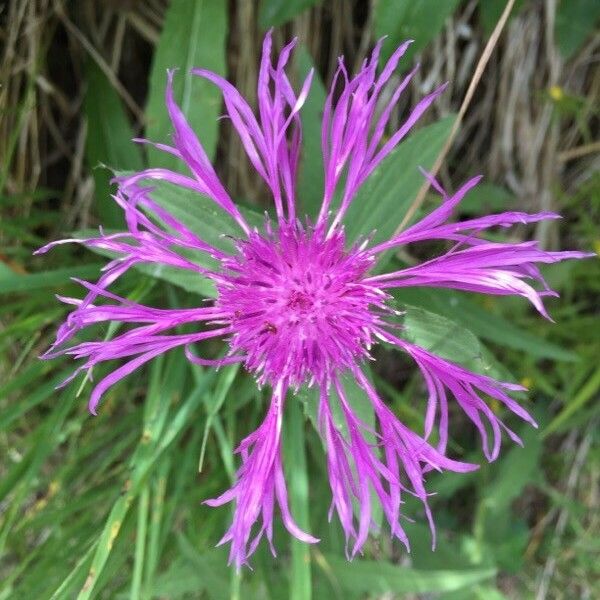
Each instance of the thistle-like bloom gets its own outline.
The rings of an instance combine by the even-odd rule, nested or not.
[[[422,502],[433,533],[433,523],[424,479],[429,470],[465,472],[478,467],[447,458],[449,402],[455,402],[479,430],[487,460],[498,457],[503,428],[514,441],[520,441],[488,406],[486,399],[494,399],[520,418],[536,426],[530,415],[508,394],[522,387],[470,371],[404,339],[388,291],[405,286],[443,287],[487,294],[524,296],[547,318],[542,298],[552,294],[535,265],[586,256],[578,252],[547,252],[535,242],[499,243],[477,237],[486,229],[557,218],[555,214],[510,212],[451,223],[453,211],[479,178],[472,179],[450,196],[430,177],[431,184],[441,194],[441,206],[424,218],[386,242],[373,246],[367,240],[350,246],[345,239],[343,220],[360,187],[443,90],[443,86],[419,101],[399,130],[384,138],[392,111],[415,71],[404,78],[381,109],[381,94],[410,42],[399,47],[378,75],[379,42],[359,72],[351,79],[341,58],[323,110],[322,137],[324,172],[323,202],[316,222],[303,225],[297,210],[295,185],[301,146],[300,110],[310,90],[312,71],[296,94],[285,71],[295,40],[282,50],[275,65],[271,61],[271,34],[266,34],[258,83],[258,117],[233,85],[212,72],[194,68],[193,72],[221,89],[227,113],[254,168],[267,184],[274,203],[276,220],[259,229],[248,224],[219,179],[202,146],[174,100],[172,90],[173,71],[168,73],[166,104],[173,126],[173,145],[154,144],[180,159],[190,172],[187,176],[159,167],[120,177],[115,199],[124,211],[128,231],[72,241],[116,254],[96,283],[80,282],[88,291],[84,299],[60,298],[76,307],[61,327],[47,358],[66,353],[84,361],[77,371],[88,371],[103,361],[125,359],[124,363],[95,385],[88,406],[93,414],[107,389],[161,353],[182,345],[192,363],[217,366],[239,362],[273,393],[264,422],[238,445],[241,463],[234,486],[207,504],[235,503],[233,522],[221,542],[231,542],[230,560],[238,566],[245,564],[264,534],[272,546],[272,526],[276,503],[288,532],[307,543],[319,541],[299,528],[290,514],[281,456],[282,414],[289,393],[305,385],[318,388],[320,425],[326,448],[332,497],[331,514],[337,513],[353,556],[362,549],[372,525],[372,500],[377,497],[393,534],[409,547],[399,519],[403,494],[412,494]],[[131,267],[149,263],[186,270],[213,281],[218,294],[212,304],[192,309],[168,310],[139,305],[108,290]],[[410,430],[388,408],[364,372],[373,343],[383,343],[409,354],[421,371],[428,394],[423,437]],[[210,198],[240,226],[231,254],[212,246],[167,212],[151,194],[153,180],[162,180]],[[425,263],[383,274],[373,270],[383,252],[426,240],[448,240],[452,249]],[[353,376],[373,408],[377,426],[367,426],[354,412],[341,376]],[[115,322],[130,326],[111,339],[64,345],[89,324]],[[221,359],[199,358],[194,343],[217,337],[225,338],[230,351]],[[199,266],[190,256],[204,254],[215,267]],[[345,422],[343,432],[333,415],[336,410]],[[176,333],[181,324],[194,333]]]

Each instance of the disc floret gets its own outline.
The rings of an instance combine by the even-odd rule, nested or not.
[[[217,287],[219,295],[216,305],[229,317],[233,332],[230,339],[231,352],[244,354],[246,367],[255,373],[260,383],[282,380],[295,387],[316,381],[322,383],[330,380],[332,374],[348,368],[361,358],[368,358],[374,327],[379,324],[388,296],[373,285],[363,282],[374,261],[374,257],[359,246],[346,250],[344,232],[340,229],[327,238],[322,230],[286,223],[274,231],[268,224],[263,235],[255,231],[245,240],[237,242],[238,254],[224,263],[225,274]]]

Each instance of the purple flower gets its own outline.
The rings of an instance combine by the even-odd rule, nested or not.
[[[323,112],[322,141],[325,175],[322,207],[315,223],[302,224],[297,213],[295,184],[302,140],[299,113],[310,89],[312,71],[296,95],[285,71],[295,40],[282,50],[275,65],[271,63],[271,33],[265,37],[258,84],[258,117],[236,89],[219,75],[197,68],[193,73],[214,83],[221,90],[228,115],[251,162],[271,191],[277,220],[254,229],[246,221],[220,181],[203,148],[172,96],[173,71],[168,74],[166,104],[173,126],[173,146],[154,144],[182,161],[190,171],[188,176],[157,167],[118,178],[119,190],[114,198],[126,214],[127,232],[84,239],[63,240],[44,247],[71,241],[116,254],[96,284],[80,281],[88,294],[82,299],[60,298],[75,307],[58,331],[56,341],[45,357],[68,354],[84,361],[74,374],[108,360],[125,359],[124,363],[95,385],[88,405],[93,415],[105,390],[156,356],[182,345],[190,362],[214,366],[242,362],[260,385],[268,384],[274,392],[264,422],[238,445],[241,462],[234,487],[206,504],[236,503],[232,525],[220,542],[231,542],[230,560],[238,566],[247,563],[264,533],[271,547],[275,502],[290,533],[305,542],[319,541],[298,527],[290,514],[281,457],[282,414],[288,390],[305,385],[318,387],[320,428],[325,442],[332,497],[331,513],[336,512],[354,555],[362,549],[372,525],[371,501],[376,497],[394,534],[408,547],[408,540],[399,520],[403,494],[415,495],[422,503],[433,533],[433,522],[424,481],[429,470],[467,472],[478,466],[446,458],[449,402],[456,402],[479,431],[487,460],[498,457],[502,429],[519,441],[485,402],[487,397],[497,400],[518,417],[536,426],[530,415],[507,394],[522,387],[470,371],[403,339],[388,290],[406,286],[433,286],[491,294],[524,296],[547,318],[542,297],[555,294],[546,285],[536,265],[587,256],[579,252],[546,252],[536,242],[512,243],[489,242],[477,236],[486,229],[557,218],[557,214],[508,212],[459,222],[450,222],[455,207],[480,178],[474,178],[449,196],[432,177],[426,175],[443,198],[438,209],[386,242],[371,247],[368,240],[348,246],[342,222],[362,183],[404,137],[445,86],[418,102],[401,128],[384,139],[391,113],[415,71],[406,75],[381,111],[380,95],[410,42],[397,49],[378,76],[377,69],[381,41],[356,76],[350,78],[341,58]],[[217,294],[214,303],[193,309],[169,310],[147,307],[110,293],[110,285],[132,267],[150,263],[188,270],[215,283]],[[386,343],[405,352],[416,362],[429,394],[422,437],[407,428],[384,403],[363,371],[373,343]],[[208,244],[151,198],[152,180],[162,180],[209,197],[240,226],[231,255]],[[374,267],[383,251],[426,240],[447,240],[452,248],[429,262],[383,274],[375,274]],[[350,373],[372,405],[377,424],[374,428],[361,421],[352,409],[341,377]],[[111,339],[64,345],[88,325],[109,322],[132,325]],[[230,351],[221,359],[201,358],[194,353],[194,343],[219,336],[226,340]],[[213,268],[197,265],[189,256],[195,252],[208,256]],[[334,410],[344,420],[344,432],[334,418]],[[195,333],[175,333],[181,324]],[[436,447],[427,441],[436,430]]]

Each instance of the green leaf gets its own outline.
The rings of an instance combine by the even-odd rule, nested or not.
[[[188,292],[201,295],[205,297],[216,297],[216,289],[212,281],[198,273],[184,269],[152,263],[139,263],[134,265],[133,269],[151,278],[162,280],[177,286]],[[116,254],[107,250],[96,248],[89,248],[93,252],[111,258],[115,258]],[[196,254],[194,260],[199,264],[208,262],[199,257],[198,259]]]
[[[197,549],[182,533],[177,533],[177,540],[181,555],[186,558],[194,569],[198,582],[195,589],[189,590],[196,593],[203,589],[207,591],[209,597],[216,600],[229,597],[229,588],[227,581],[229,573],[229,569],[226,565],[225,558],[221,552],[216,553],[200,553]]]
[[[502,460],[496,464],[496,472],[493,482],[487,483],[484,489],[484,500],[487,510],[495,514],[510,510],[512,502],[521,495],[523,488],[528,484],[536,480],[540,472],[539,465],[543,448],[542,441],[539,431],[529,425],[524,424],[519,432],[523,442],[523,447],[513,446],[503,455]]]
[[[20,462],[13,464],[11,469],[4,472],[0,487],[0,501],[1,503],[9,492],[11,497],[0,523],[0,555],[4,555],[7,538],[12,527],[17,520],[32,484],[50,455],[61,442],[61,431],[68,414],[75,402],[75,394],[65,391],[60,395],[60,399],[49,414],[45,418],[44,422],[34,433],[37,439],[37,443],[33,443],[27,450],[27,454],[21,458]]]
[[[321,132],[322,112],[326,97],[326,88],[317,73],[314,74],[310,92],[301,111],[301,117],[303,137],[301,159],[298,177],[297,194],[301,209],[299,213],[302,216],[307,215],[315,220],[323,198],[324,181],[323,160],[321,145]],[[299,79],[303,80],[314,65],[313,60],[305,47],[300,47],[296,55]]]
[[[348,241],[355,241],[361,234],[366,235],[374,231],[373,245],[384,241],[392,236],[424,181],[423,177],[418,168],[430,169],[444,144],[449,134],[456,117],[450,115],[433,124],[421,128],[414,132],[389,155],[375,170],[359,190],[350,207],[344,220]]]
[[[443,316],[423,309],[419,307],[401,304],[404,314],[401,318],[403,329],[402,337],[408,341],[452,362],[459,364],[475,372],[504,381],[509,381],[515,379],[512,375],[504,366],[497,362],[493,355],[465,325],[458,323]]]
[[[178,187],[163,181],[153,181],[151,197],[174,217],[181,222],[202,240],[224,251],[231,252],[235,249],[232,238],[238,239],[244,235],[236,221],[211,199],[196,192]],[[264,222],[264,216],[251,209],[238,206],[243,216],[251,227],[261,227]]]
[[[217,378],[217,383],[213,392],[210,397],[206,399],[206,408],[207,414],[200,453],[198,472],[202,471],[205,452],[209,434],[212,427],[213,421],[217,416],[235,380],[240,368],[240,364],[235,364],[221,370]]]
[[[491,578],[495,575],[495,569],[435,570],[418,570],[399,566],[381,561],[359,560],[348,561],[341,557],[328,555],[323,558],[326,564],[342,589],[354,593],[382,594],[393,593],[409,594],[439,592],[448,592],[468,587]]]
[[[493,473],[493,479],[481,487],[481,498],[475,515],[473,549],[474,557],[490,555],[494,564],[510,572],[520,572],[523,566],[523,555],[529,538],[529,534],[525,520],[512,507],[513,502],[522,495],[523,489],[529,484],[535,483],[540,480],[540,464],[543,447],[539,431],[523,423],[518,432],[523,441],[524,447],[512,446],[503,456],[501,460],[485,468]],[[536,418],[544,423],[546,417],[542,411],[537,411]]]
[[[586,380],[584,384],[578,392],[571,398],[567,404],[544,431],[544,437],[554,432],[563,427],[566,422],[578,412],[591,400],[596,397],[600,388],[600,369],[595,369]]]
[[[407,305],[402,305],[404,312],[402,319],[403,329],[403,338],[441,357],[461,365],[473,371],[504,380],[513,378],[501,365],[497,363],[493,355],[482,345],[477,337],[466,327],[441,315],[427,311],[419,307]]]
[[[214,372],[202,372],[203,376],[185,399],[176,404],[177,409],[167,416],[171,405],[167,398],[180,395],[179,385],[185,363],[173,356],[168,378],[159,372],[162,361],[157,361],[152,364],[151,384],[146,402],[151,406],[146,411],[143,435],[131,460],[131,473],[122,493],[114,502],[99,538],[98,544],[91,564],[86,582],[78,596],[78,600],[86,600],[95,595],[99,580],[112,552],[113,544],[119,535],[122,526],[133,502],[137,498],[146,482],[149,474],[155,466],[163,453],[181,432],[199,406],[207,385],[214,379]],[[177,366],[178,372],[174,372],[173,365]]]
[[[410,541],[411,547],[411,566],[418,569],[429,570],[443,569],[448,570],[461,570],[472,566],[467,558],[463,553],[454,528],[449,531],[441,528],[439,523],[436,527],[436,544],[435,551],[432,551],[431,542],[431,533],[428,525],[413,521],[402,524]],[[440,502],[435,484],[427,486],[437,505],[434,509],[437,516],[436,521],[444,520],[440,514],[444,509]],[[443,473],[442,477],[446,477],[447,473]]]
[[[204,241],[224,251],[231,253],[235,251],[233,238],[239,238],[243,233],[237,223],[223,210],[209,198],[193,191],[181,188],[164,181],[153,181],[150,195],[154,201],[164,208],[173,216]],[[212,281],[195,272],[158,264],[136,264],[135,269],[147,275],[167,281],[190,292],[209,297],[216,297],[216,290]],[[214,268],[218,266],[217,262],[202,252],[190,252],[181,250],[181,254],[206,268]],[[261,226],[265,218],[249,208],[238,207],[250,226]],[[115,253],[101,249],[89,248],[93,251],[104,256],[115,257]],[[95,236],[96,232],[87,230],[76,233],[84,237]]]
[[[84,112],[88,122],[86,145],[86,161],[93,174],[95,184],[96,210],[103,225],[109,228],[122,226],[124,221],[122,211],[110,196],[110,184],[111,172],[103,165],[122,170],[141,170],[143,163],[139,146],[131,141],[134,136],[129,120],[118,95],[104,74],[94,61],[88,60],[86,64],[87,87],[84,103]]]
[[[221,0],[172,0],[166,13],[164,25],[153,60],[150,77],[148,101],[146,112],[147,119],[146,136],[153,141],[169,143],[169,135],[172,128],[165,104],[166,70],[172,68],[179,69],[174,78],[174,96],[210,158],[214,155],[217,143],[218,120],[221,104],[221,95],[217,87],[207,81],[191,75],[190,70],[195,67],[201,67],[225,75],[225,46],[227,27],[227,4]],[[162,166],[178,169],[180,164],[176,158],[149,147],[149,161],[152,166]]]
[[[364,431],[362,433],[367,442],[373,444],[377,443],[375,436],[370,432],[376,430],[376,419],[373,406],[366,393],[358,383],[353,375],[346,373],[339,377],[348,402],[354,414],[360,421],[368,426],[371,431]],[[304,405],[304,414],[308,417],[316,432],[320,435],[318,415],[319,393],[317,387],[309,388],[304,387],[299,395],[299,399]],[[329,393],[330,404],[333,420],[336,427],[346,439],[349,439],[348,430],[337,392],[332,388]],[[383,511],[374,490],[371,490],[372,504],[372,521],[381,527],[383,519]],[[369,381],[373,382],[373,376],[369,365],[365,364],[361,367]],[[374,453],[380,452],[376,448]]]
[[[291,511],[299,527],[305,531],[310,532],[309,507],[309,480],[306,461],[305,434],[305,418],[298,402],[293,397],[286,408],[286,419],[287,425],[284,439],[286,454],[286,470]],[[291,565],[289,595],[290,600],[310,600],[312,595],[310,549],[309,545],[292,537],[290,541],[291,545]]]
[[[577,360],[577,355],[514,325],[502,316],[492,313],[466,297],[466,295],[449,290],[416,288],[404,288],[394,291],[394,298],[399,302],[404,302],[421,307],[438,314],[442,314],[466,327],[476,335],[485,340],[507,347],[522,351],[537,358],[548,358],[556,360],[571,361]]]
[[[95,543],[83,554],[79,553],[81,556],[72,570],[63,580],[59,587],[54,592],[50,598],[50,600],[61,600],[66,597],[73,596],[76,587],[81,585],[80,581],[83,581],[85,574],[89,569],[89,565],[96,547]]]
[[[141,596],[142,577],[146,553],[147,532],[149,517],[149,485],[147,482],[143,487],[140,493],[136,533],[136,537],[133,572],[132,575],[130,597],[133,600],[138,600]]]
[[[84,279],[98,275],[102,266],[100,262],[86,265],[66,267],[37,273],[23,274],[17,274],[7,269],[0,271],[0,295],[4,294],[22,292],[30,292],[55,287],[60,287],[69,282],[70,278],[75,277]]]
[[[505,188],[489,183],[480,183],[475,188],[471,189],[465,198],[460,202],[459,209],[460,213],[470,215],[481,215],[486,213],[499,212],[506,210],[511,203],[515,200],[514,196]]]
[[[506,6],[506,0],[482,0],[478,5],[482,24],[486,35],[490,34],[499,20],[502,13]],[[515,4],[511,12],[510,17],[515,16],[521,9],[524,5],[524,0],[516,0]]]
[[[179,560],[170,563],[169,568],[159,575],[153,582],[152,591],[154,597],[174,599],[185,597],[202,592],[206,585],[206,581],[203,577],[203,570],[199,571],[196,565],[192,565],[187,561]]]
[[[38,360],[22,373],[16,376],[0,387],[0,398],[7,398],[13,383],[17,384],[21,388],[27,384],[27,380],[33,375],[33,381],[38,381],[38,387],[30,391],[18,402],[9,403],[7,407],[0,414],[0,432],[6,431],[10,425],[29,411],[43,402],[56,393],[56,387],[66,379],[72,372],[72,367],[61,371],[46,381],[40,375],[45,375],[48,370],[48,364]]]
[[[259,23],[261,28],[265,30],[271,27],[277,27],[289,21],[305,10],[319,3],[322,0],[262,0],[260,4],[259,17]]]
[[[414,39],[413,43],[402,59],[402,64],[407,64],[411,61],[414,54],[424,49],[438,34],[442,30],[447,18],[454,12],[459,0],[446,0],[442,3],[438,0],[379,0],[375,6],[374,20],[376,37],[389,36],[382,50],[382,55],[387,59],[400,44],[409,39]]]
[[[596,0],[562,0],[559,4],[557,11],[555,25],[555,33],[560,51],[565,59],[571,58],[582,46],[590,35],[593,33],[600,18],[600,3]]]
[[[356,416],[363,422],[374,429],[375,425],[375,415],[372,405],[363,389],[358,384],[353,376],[349,374],[340,375],[340,381],[346,394],[348,402]],[[304,413],[311,421],[317,432],[319,432],[318,415],[319,391],[315,385],[311,388],[303,388],[298,396],[304,404]],[[330,389],[330,398],[332,415],[335,425],[347,438],[347,428],[336,390]],[[369,380],[373,380],[370,367],[364,364],[362,369]],[[368,431],[365,435],[369,440]]]
[[[483,363],[481,346],[476,336],[463,326],[444,317],[415,306],[403,305],[404,316],[402,320],[404,328],[403,337],[410,342],[436,354],[441,357],[466,366],[480,370],[484,367]]]
[[[208,597],[218,599],[231,597],[227,583],[229,572],[227,565],[227,556],[223,551],[198,552],[191,543],[179,533],[177,539],[179,548],[177,554],[186,560],[179,559],[170,563],[169,568],[156,579],[152,588],[150,598],[167,598],[171,599],[196,597],[205,590],[208,592]]]
[[[151,195],[153,199],[170,213],[174,217],[183,223],[202,240],[224,251],[231,253],[235,251],[233,238],[239,238],[243,233],[235,221],[209,198],[189,190],[181,189],[166,182],[158,181],[152,184],[154,189]],[[163,278],[187,290],[211,297],[216,296],[216,291],[212,282],[198,274],[179,269],[163,268],[160,273],[152,272],[155,276]],[[252,210],[239,207],[242,214],[250,226],[261,226],[264,221],[264,217]],[[193,260],[202,266],[212,268],[216,266],[216,262],[203,253],[194,253]],[[156,269],[151,264],[149,268]]]

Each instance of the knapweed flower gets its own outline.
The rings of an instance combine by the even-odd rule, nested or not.
[[[303,385],[318,389],[318,416],[325,445],[332,500],[330,515],[337,514],[353,555],[361,551],[372,525],[372,501],[378,499],[393,535],[409,546],[400,521],[400,509],[405,493],[420,499],[433,532],[433,522],[424,479],[429,470],[465,472],[478,467],[446,457],[450,403],[454,401],[479,430],[486,459],[498,457],[502,429],[516,442],[520,440],[485,402],[491,399],[534,426],[533,418],[508,394],[523,387],[473,372],[405,339],[391,303],[390,290],[407,286],[441,287],[497,295],[523,295],[547,318],[542,298],[552,294],[536,265],[585,256],[579,252],[545,252],[536,242],[504,243],[478,237],[486,229],[557,218],[553,213],[508,212],[451,223],[454,209],[480,178],[472,179],[450,195],[428,176],[442,200],[438,209],[387,241],[372,246],[368,236],[353,245],[346,242],[343,221],[362,184],[442,92],[444,85],[421,100],[398,130],[385,137],[391,113],[416,71],[409,72],[381,107],[382,92],[410,43],[400,46],[378,74],[379,42],[356,76],[350,77],[341,58],[322,112],[323,204],[313,224],[297,213],[296,182],[301,146],[300,110],[310,90],[312,71],[296,94],[285,72],[295,41],[284,47],[275,63],[271,62],[272,35],[266,34],[258,81],[258,116],[233,85],[215,73],[196,68],[192,72],[220,88],[228,116],[252,164],[267,185],[274,204],[275,218],[260,228],[250,226],[222,184],[172,94],[173,71],[168,73],[166,104],[173,126],[173,145],[154,144],[179,159],[190,175],[155,167],[119,177],[115,199],[124,211],[128,231],[72,241],[115,254],[96,283],[80,282],[88,291],[83,299],[61,298],[74,307],[45,357],[66,354],[84,360],[76,372],[89,371],[100,362],[124,359],[124,363],[94,385],[88,406],[93,414],[107,389],[160,354],[182,345],[190,362],[217,367],[238,362],[273,393],[263,423],[236,448],[241,460],[235,485],[207,505],[236,504],[232,523],[221,542],[231,542],[230,559],[238,566],[245,564],[264,534],[271,546],[275,505],[288,532],[307,543],[319,541],[299,528],[290,513],[281,456],[282,417],[286,400]],[[213,302],[191,309],[169,310],[144,306],[108,291],[113,283],[133,266],[150,263],[183,269],[212,280],[218,292]],[[364,372],[373,345],[378,342],[401,350],[413,359],[423,376],[428,395],[422,436],[408,429],[388,407]],[[209,244],[163,208],[151,193],[156,179],[206,196],[234,219],[240,230],[230,254]],[[374,269],[383,252],[430,239],[450,242],[450,249],[427,262],[381,274]],[[377,426],[368,426],[354,413],[344,381],[351,375],[372,405]],[[64,345],[89,324],[116,322],[128,327],[110,339]],[[230,351],[221,359],[199,358],[194,343],[217,337],[225,338]],[[196,252],[208,256],[213,267],[201,266],[190,257]],[[175,332],[183,324],[190,333]],[[334,412],[345,422],[342,430]]]

